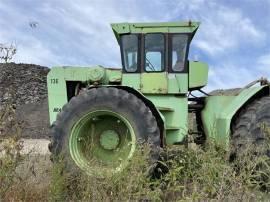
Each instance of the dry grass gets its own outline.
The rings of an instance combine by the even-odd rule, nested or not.
[[[270,166],[260,169],[262,165],[267,165],[265,157],[259,157],[254,159],[253,153],[249,153],[236,161],[229,163],[227,151],[210,142],[206,147],[202,148],[190,149],[182,148],[178,146],[170,148],[164,156],[166,160],[162,162],[163,167],[168,168],[169,172],[158,178],[153,178],[146,177],[147,166],[145,165],[146,155],[137,154],[134,160],[129,166],[121,175],[100,179],[93,177],[88,177],[83,175],[75,178],[66,177],[60,174],[59,170],[56,172],[60,175],[55,175],[54,178],[58,183],[51,182],[58,185],[57,192],[52,199],[61,199],[67,201],[146,201],[150,200],[157,201],[208,201],[212,200],[221,201],[249,201],[266,200],[269,198],[270,182]]]
[[[44,166],[44,162],[46,162],[44,156],[40,156],[34,155],[30,152],[29,154],[25,155],[21,155],[22,146],[22,142],[20,139],[21,131],[21,127],[15,119],[14,109],[11,104],[7,104],[0,112],[0,128],[11,128],[7,130],[2,130],[2,133],[0,137],[0,201],[43,201],[47,200],[49,189],[48,184],[46,179],[41,179],[41,175],[47,178],[47,177],[44,173],[44,168],[49,166],[48,165]],[[42,164],[43,166],[42,171],[39,170]]]
[[[0,171],[1,184],[0,188],[1,198],[4,201],[143,201],[147,200],[162,201],[206,201],[210,200],[225,201],[244,201],[265,200],[269,198],[268,191],[270,187],[269,175],[270,171],[269,167],[264,158],[256,158],[251,161],[249,156],[244,157],[233,163],[228,162],[226,151],[211,144],[204,148],[190,149],[175,147],[166,152],[167,160],[163,162],[163,166],[168,168],[170,171],[159,178],[154,178],[146,177],[147,169],[145,162],[146,155],[138,154],[125,171],[120,175],[104,178],[89,177],[82,174],[79,176],[74,176],[67,173],[63,173],[63,164],[59,163],[54,165],[51,171],[51,180],[49,185],[38,187],[25,182],[26,178],[23,178],[15,171],[21,159],[17,158],[10,158],[3,161]],[[267,165],[268,167],[263,169],[258,169],[258,165]]]

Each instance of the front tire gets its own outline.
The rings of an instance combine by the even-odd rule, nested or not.
[[[57,120],[53,125],[51,131],[52,137],[52,142],[50,148],[54,158],[61,156],[64,160],[66,166],[69,171],[79,168],[89,175],[102,176],[119,172],[125,167],[133,156],[138,144],[148,144],[150,149],[149,154],[149,162],[154,165],[159,158],[160,144],[160,132],[156,120],[151,111],[141,100],[134,95],[123,90],[111,87],[102,87],[88,90],[73,98],[63,108],[62,112],[57,116]]]

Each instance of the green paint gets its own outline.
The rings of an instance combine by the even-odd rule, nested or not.
[[[105,76],[105,69],[103,68],[97,67],[99,68],[91,68],[89,71],[89,80],[95,82],[102,81],[103,78],[104,80]]]
[[[190,62],[189,65],[189,89],[196,89],[201,88],[207,85],[208,79],[208,66],[206,63],[200,62]]]
[[[191,33],[194,35],[200,24],[199,22],[190,22],[192,23],[186,22],[165,22],[163,23],[117,23],[111,24],[114,33],[117,39],[119,40],[121,34],[142,33]]]
[[[169,144],[179,143],[182,142],[187,134],[188,130],[188,104],[187,97],[185,96],[163,95],[151,95],[145,94],[146,98],[150,100],[156,107],[162,115],[165,121],[166,135],[166,143]]]
[[[123,72],[121,85],[131,87],[141,92],[141,93],[160,94],[187,94],[188,92],[188,74],[183,73],[179,73],[175,74],[171,73],[167,74],[168,73],[144,73],[144,75],[134,73],[130,74],[126,73],[124,73]]]
[[[221,112],[222,111],[226,109],[226,108],[232,101],[235,97],[236,96],[211,96],[207,98],[206,99],[206,104],[204,109],[202,112],[202,122],[203,120],[204,129],[207,135],[207,137],[209,137],[215,140],[219,138],[222,130],[222,133],[226,132],[222,128],[221,131],[217,127],[217,122],[220,116]]]
[[[67,92],[66,81],[79,81],[86,84],[90,85],[96,83],[101,83],[105,85],[107,84],[114,83],[112,84],[118,83],[120,84],[122,78],[122,74],[121,69],[106,69],[102,66],[84,67],[80,67],[67,66],[63,67],[53,67],[50,71],[47,77],[48,99],[49,107],[50,123],[52,124],[56,119],[57,114],[61,111],[62,107],[67,103]]]
[[[67,103],[67,99],[66,82],[64,78],[65,74],[63,70],[63,68],[52,68],[47,77],[48,98],[49,111],[51,125],[56,119],[57,114],[62,110],[63,105]]]
[[[85,67],[53,67],[47,77],[48,87],[48,95],[50,119],[51,124],[56,120],[56,116],[67,102],[67,81],[73,81],[80,82],[89,88],[93,87],[109,86],[131,88],[143,96],[143,99],[155,106],[164,122],[165,134],[167,144],[174,144],[183,142],[188,133],[188,111],[189,107],[187,95],[189,91],[206,86],[208,79],[208,66],[206,63],[189,61],[189,68],[187,72],[183,73],[169,73],[167,65],[164,72],[144,72],[141,64],[142,73],[125,73],[120,69],[115,69],[105,68],[101,66]],[[70,134],[69,144],[71,156],[79,167],[89,173],[93,172],[94,170],[102,175],[105,172],[116,172],[122,169],[133,154],[135,150],[136,138],[135,133],[129,122],[123,117],[110,111],[101,111],[92,112],[81,118],[74,126]],[[206,136],[224,144],[228,144],[230,135],[230,129],[233,117],[245,104],[259,92],[268,86],[258,86],[242,90],[240,94],[236,96],[210,96],[205,99],[205,106],[201,114],[203,124],[204,132]],[[119,43],[120,34],[145,33],[188,33],[193,37],[199,26],[198,22],[175,22],[171,23],[124,23],[112,24],[112,28]],[[92,160],[102,164],[93,164]],[[166,56],[173,55],[168,53]]]
[[[236,96],[211,96],[206,99],[206,105],[202,113],[202,119],[206,135],[211,138],[221,143],[228,145],[230,136],[230,130],[232,119],[237,112],[242,108],[244,104],[258,93],[268,86],[256,86],[258,87],[253,87],[242,90],[240,94]]]
[[[188,74],[183,73],[179,73],[173,74],[174,73],[169,73],[168,76],[168,93],[171,94],[187,94],[188,92]]]
[[[119,143],[120,139],[119,140],[119,135],[116,131],[112,130],[106,130],[102,132],[100,136],[100,142],[101,146],[105,149],[110,150],[116,149]]]
[[[107,110],[96,110],[98,111],[93,111],[87,114],[79,120],[76,123],[73,127],[69,137],[69,146],[71,157],[80,168],[90,175],[94,174],[96,175],[103,176],[106,172],[107,174],[118,172],[126,166],[128,161],[133,155],[136,145],[136,138],[134,130],[128,120],[124,117],[114,112]]]
[[[126,86],[128,86],[135,89],[139,91],[141,90],[140,81],[141,77],[140,74],[136,74],[134,73],[130,74],[126,73],[123,73],[121,85]]]
[[[143,93],[152,94],[161,93],[159,94],[164,94],[168,93],[168,77],[166,72],[158,73],[152,72],[154,73],[142,73],[141,76],[141,92]]]
[[[108,83],[112,82],[113,83],[118,82],[120,83],[122,79],[122,74],[121,69],[106,69],[106,75],[107,81]]]

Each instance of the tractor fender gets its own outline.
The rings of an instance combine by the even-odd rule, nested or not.
[[[165,146],[165,133],[164,135],[165,129],[165,119],[164,117],[159,111],[154,104],[139,91],[135,89],[128,86],[126,86],[120,85],[122,86],[116,85],[103,85],[99,86],[92,86],[89,88],[96,88],[104,86],[108,87],[112,87],[124,90],[128,92],[133,94],[143,101],[146,105],[151,111],[155,117],[160,130],[161,140],[161,147]]]
[[[240,113],[241,109],[256,99],[270,94],[270,85],[265,85],[263,86],[259,86],[247,88],[242,90],[238,95],[234,96],[210,96],[206,98],[206,104],[204,109],[202,112],[202,119],[204,130],[207,136],[219,143],[228,146],[229,144],[230,137],[232,124],[239,113]]]

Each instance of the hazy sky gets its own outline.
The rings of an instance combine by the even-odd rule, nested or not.
[[[241,86],[263,75],[270,77],[270,0],[196,0],[67,0],[0,0],[0,43],[16,43],[18,52],[15,58],[15,62],[33,63],[51,67],[57,65],[76,65],[87,66],[97,64],[110,67],[121,67],[119,48],[110,27],[110,23],[115,22],[168,21],[194,20],[202,23],[192,43],[190,55],[190,61],[195,58],[208,63],[210,67],[209,80],[209,89]],[[37,22],[36,26],[31,28],[30,22]]]

